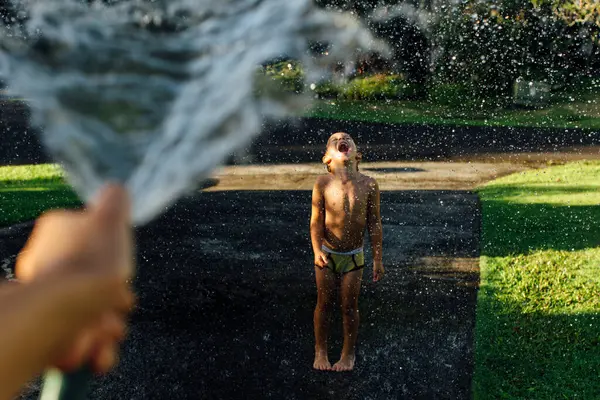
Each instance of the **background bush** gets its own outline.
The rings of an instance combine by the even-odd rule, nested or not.
[[[286,91],[300,93],[304,91],[304,74],[301,66],[296,60],[285,60],[283,61],[279,61],[272,64],[268,64],[264,66],[264,72],[265,74],[281,84],[282,88]]]
[[[395,75],[381,74],[357,77],[346,83],[334,83],[330,81],[309,84],[304,82],[304,76],[301,65],[294,61],[281,61],[274,64],[265,66],[264,70],[265,74],[281,84],[282,89],[289,92],[300,93],[310,90],[319,98],[326,99],[357,100],[404,100],[417,98],[421,90],[417,84],[409,82],[401,75]]]
[[[346,84],[342,85],[337,97],[346,100],[384,100],[393,99],[393,100],[414,98],[417,91],[416,85],[406,81],[402,75],[389,75],[379,74],[377,75],[355,78]]]

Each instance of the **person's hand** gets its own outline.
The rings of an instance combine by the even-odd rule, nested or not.
[[[317,250],[314,255],[314,264],[320,268],[325,268],[328,264],[329,257],[327,253],[321,250]]]
[[[98,373],[107,372],[116,362],[118,343],[125,335],[125,318],[132,305],[133,295],[127,281],[132,277],[134,270],[134,260],[129,198],[124,188],[112,185],[104,188],[85,211],[50,211],[39,218],[27,243],[17,259],[16,276],[27,285],[47,288],[47,314],[39,323],[40,332],[45,336],[48,330],[56,329],[56,341],[49,350],[49,363],[66,371],[76,369],[86,362]]]
[[[383,265],[381,261],[375,261],[373,265],[373,281],[376,282],[380,281],[383,277],[385,273],[385,271]]]

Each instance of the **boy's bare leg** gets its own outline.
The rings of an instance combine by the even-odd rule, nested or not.
[[[331,365],[328,359],[327,350],[328,328],[332,302],[333,302],[333,295],[335,291],[335,276],[333,272],[327,268],[321,269],[315,266],[317,290],[318,294],[317,303],[314,314],[315,350],[315,358],[313,368],[320,370],[331,370]]]
[[[355,351],[359,322],[358,299],[360,291],[363,269],[347,273],[342,276],[341,281],[341,302],[343,317],[344,343],[340,360],[331,368],[335,371],[349,371],[354,368],[355,360]]]

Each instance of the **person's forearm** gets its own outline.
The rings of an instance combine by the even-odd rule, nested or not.
[[[64,334],[57,323],[44,325],[44,331],[40,331],[44,318],[48,313],[48,303],[43,297],[48,291],[37,287],[22,286],[18,287],[3,288],[3,304],[0,308],[0,321],[2,321],[2,328],[0,332],[0,400],[12,399],[19,391],[26,382],[41,372],[50,361],[51,354],[48,350],[52,348],[57,336]]]
[[[315,253],[321,249],[323,243],[324,235],[324,225],[322,220],[317,220],[312,222],[310,227],[311,237],[312,246]]]
[[[0,369],[0,400],[13,399],[24,384],[42,372],[44,368],[54,363],[69,350],[76,335],[92,321],[96,320],[106,310],[116,310],[123,312],[132,301],[123,290],[123,278],[117,274],[91,274],[86,272],[81,274],[73,273],[47,277],[41,280],[15,286],[6,291],[1,291],[2,295],[0,305]]]
[[[383,237],[382,230],[382,226],[380,222],[369,224],[369,234],[371,241],[372,248],[373,258],[375,262],[382,262],[382,243]]]

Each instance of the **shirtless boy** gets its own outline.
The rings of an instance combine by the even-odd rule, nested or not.
[[[315,347],[315,358],[313,367],[318,370],[349,371],[353,369],[355,364],[355,351],[359,322],[358,301],[364,264],[363,241],[365,229],[369,232],[373,253],[373,280],[378,281],[383,277],[384,271],[382,260],[382,228],[380,214],[380,193],[376,180],[360,173],[358,167],[361,157],[353,140],[347,133],[339,132],[330,136],[323,160],[329,173],[318,178],[314,186],[312,196],[312,211],[310,229],[314,258],[318,296],[316,308],[314,313]],[[343,323],[344,341],[340,360],[332,366],[328,360],[327,345],[329,316],[337,284],[340,288]]]

